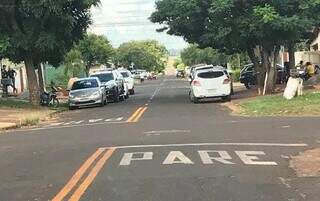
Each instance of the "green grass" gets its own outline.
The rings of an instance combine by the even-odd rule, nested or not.
[[[38,106],[34,106],[28,102],[24,101],[8,100],[4,99],[0,99],[0,107],[16,108],[19,109],[35,109],[40,107]]]
[[[26,101],[8,100],[0,99],[0,108],[3,107],[7,108],[20,109],[30,109],[37,110],[48,109],[53,110],[57,112],[62,112],[68,110],[68,104],[66,103],[60,103],[58,107],[49,107],[35,106],[30,103]]]
[[[38,117],[29,117],[24,119],[23,119],[21,123],[21,126],[32,126],[36,125],[40,122],[40,118]]]
[[[253,99],[240,102],[239,104],[241,107],[241,114],[248,116],[320,116],[320,92],[309,92],[304,95],[290,100],[285,99],[280,95],[276,95],[260,97]]]

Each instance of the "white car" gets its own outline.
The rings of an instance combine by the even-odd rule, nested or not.
[[[134,84],[134,78],[130,71],[125,69],[119,69],[118,71],[120,72],[124,79],[128,89],[130,95],[133,95],[135,93]]]
[[[222,67],[213,67],[213,68],[198,70],[194,72],[194,77],[191,83],[190,96],[191,101],[195,103],[199,102],[200,99],[211,98],[221,98],[225,101],[229,101],[231,100],[232,88],[232,81],[228,73],[227,74],[227,70]]]

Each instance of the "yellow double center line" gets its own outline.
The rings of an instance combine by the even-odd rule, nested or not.
[[[115,150],[115,148],[100,148],[84,163],[63,188],[51,201],[60,201],[64,200],[67,195],[72,191],[92,165],[94,166],[92,168],[88,174],[82,181],[78,186],[78,188],[74,191],[69,200],[70,201],[79,201],[81,197],[94,180],[106,162],[112,155]],[[92,164],[100,157],[98,156],[102,156],[100,158],[94,165]]]
[[[129,123],[135,123],[139,121],[139,120],[148,108],[146,107],[141,107],[139,108],[131,115],[127,121]]]

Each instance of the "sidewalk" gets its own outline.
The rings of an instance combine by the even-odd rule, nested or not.
[[[29,102],[24,100],[23,98],[21,99],[14,97],[8,98],[0,98],[0,131],[5,130],[17,128],[25,126],[32,126],[36,125],[41,122],[52,120],[54,115],[58,112],[64,111],[63,107],[55,109],[51,109],[47,107],[35,107],[29,104]]]
[[[5,130],[17,128],[18,125],[15,123],[1,122],[0,123],[0,130]]]

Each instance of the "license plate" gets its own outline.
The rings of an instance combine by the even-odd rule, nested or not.
[[[208,89],[208,93],[215,93],[216,91],[216,89]]]

